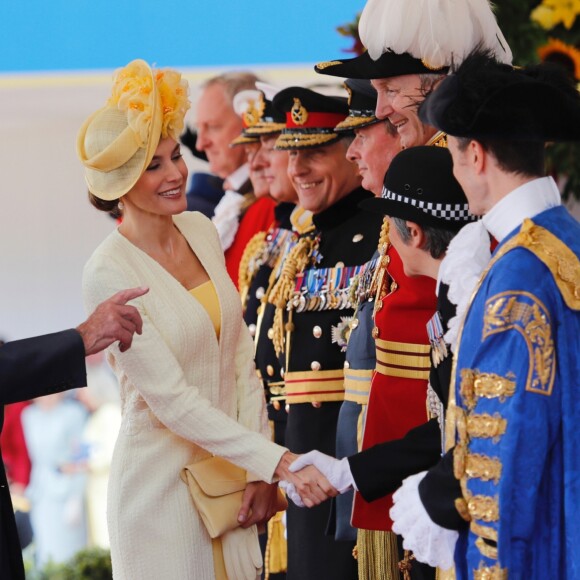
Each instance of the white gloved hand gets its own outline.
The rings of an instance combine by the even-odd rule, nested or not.
[[[285,491],[287,497],[298,507],[306,507],[301,498],[295,487],[292,483],[283,480],[279,482],[279,487]]]
[[[263,563],[258,538],[257,528],[255,525],[246,529],[239,527],[223,534],[221,538],[223,557],[228,580],[255,580],[261,576]]]
[[[356,488],[347,458],[340,459],[340,460],[315,450],[300,456],[289,466],[289,470],[294,473],[309,465],[312,465],[325,476],[329,483],[341,494],[352,488]],[[294,501],[293,497],[290,498]]]
[[[418,489],[419,484],[425,476],[426,471],[404,479],[402,487],[393,494],[393,506],[389,513],[393,523],[392,530],[397,534],[403,536],[403,549],[412,551],[419,562],[425,563],[432,567],[438,567],[445,571],[453,566],[455,545],[458,538],[458,533],[435,524],[430,518],[421,501]]]

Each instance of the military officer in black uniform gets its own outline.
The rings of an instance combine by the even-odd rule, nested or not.
[[[344,158],[349,142],[344,133],[336,133],[333,128],[347,117],[348,111],[347,99],[325,96],[301,87],[292,87],[279,92],[274,99],[274,106],[286,112],[286,127],[276,142],[276,149],[289,151],[289,175],[297,191],[301,207],[313,212],[314,229],[301,235],[285,259],[280,277],[270,293],[269,300],[276,308],[272,333],[274,346],[280,357],[289,412],[285,444],[297,454],[320,448],[333,455],[335,450],[338,414],[344,397],[344,366],[346,345],[353,311],[350,289],[351,281],[358,276],[376,249],[382,217],[359,209],[360,202],[373,196],[361,187],[356,167]],[[304,511],[290,504],[287,514],[288,538],[288,579],[293,580],[352,579],[357,577],[357,566],[352,554],[354,541],[336,541],[334,537],[325,533],[329,515],[329,505],[323,505]]]

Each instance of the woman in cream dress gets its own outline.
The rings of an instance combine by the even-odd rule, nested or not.
[[[253,344],[242,319],[240,298],[226,271],[218,237],[212,222],[198,212],[184,212],[187,171],[177,142],[188,106],[186,82],[174,71],[152,71],[144,61],[134,61],[116,73],[112,96],[104,107],[88,118],[78,134],[77,152],[84,165],[92,203],[107,212],[122,206],[122,225],[104,240],[85,266],[83,286],[88,311],[119,289],[142,285],[150,287],[149,293],[133,301],[143,319],[143,333],[135,338],[131,349],[123,353],[117,344],[109,348],[107,357],[120,382],[122,405],[122,422],[114,453],[109,483],[108,520],[115,580],[202,580],[220,577],[218,548],[215,567],[212,542],[179,475],[184,466],[216,454],[246,469],[256,483],[249,483],[254,508],[274,504],[275,486],[265,484],[278,476],[288,477],[289,452],[270,441],[261,388],[253,365]],[[221,538],[225,565],[229,578],[256,579],[261,563],[254,526],[225,533]],[[246,567],[238,566],[245,557]]]

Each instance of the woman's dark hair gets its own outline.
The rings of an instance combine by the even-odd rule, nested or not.
[[[103,200],[97,197],[89,191],[88,193],[89,201],[96,209],[109,213],[113,218],[118,219],[122,216],[122,213],[118,206],[119,202],[118,200]]]
[[[439,259],[445,254],[450,243],[457,233],[456,231],[420,224],[419,224],[425,236],[425,243],[421,249],[429,253],[432,258]],[[408,244],[411,239],[411,235],[410,230],[406,224],[406,220],[401,218],[393,217],[392,219],[403,243]]]

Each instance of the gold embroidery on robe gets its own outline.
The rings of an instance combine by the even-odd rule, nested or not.
[[[470,529],[474,534],[491,541],[498,542],[498,532],[493,528],[488,526],[484,526],[473,521],[470,524]]]
[[[507,291],[496,295],[486,300],[482,341],[491,335],[507,331],[512,329],[517,331],[524,337],[529,353],[529,368],[526,383],[526,391],[547,395],[551,395],[556,371],[556,360],[549,312],[542,302],[531,293],[520,291]]]
[[[483,481],[492,481],[496,484],[498,483],[501,477],[502,465],[499,459],[487,456],[483,454],[471,453],[467,453],[465,459],[465,473],[469,479],[473,479],[477,478]]]
[[[499,507],[497,498],[483,495],[473,495],[467,502],[469,513],[473,519],[481,520],[487,522],[495,522],[499,521]]]
[[[482,562],[478,569],[473,571],[473,576],[474,580],[508,580],[508,570],[500,567],[498,563],[492,567],[485,566]]]
[[[475,542],[476,547],[477,547],[481,554],[490,559],[497,560],[498,554],[498,550],[496,546],[493,546],[487,543],[484,539],[480,537]]]
[[[503,418],[497,412],[492,416],[486,413],[481,414],[472,414],[466,418],[466,427],[467,435],[471,438],[491,438],[495,444],[499,441],[500,437],[505,433],[507,426],[507,420]]]

